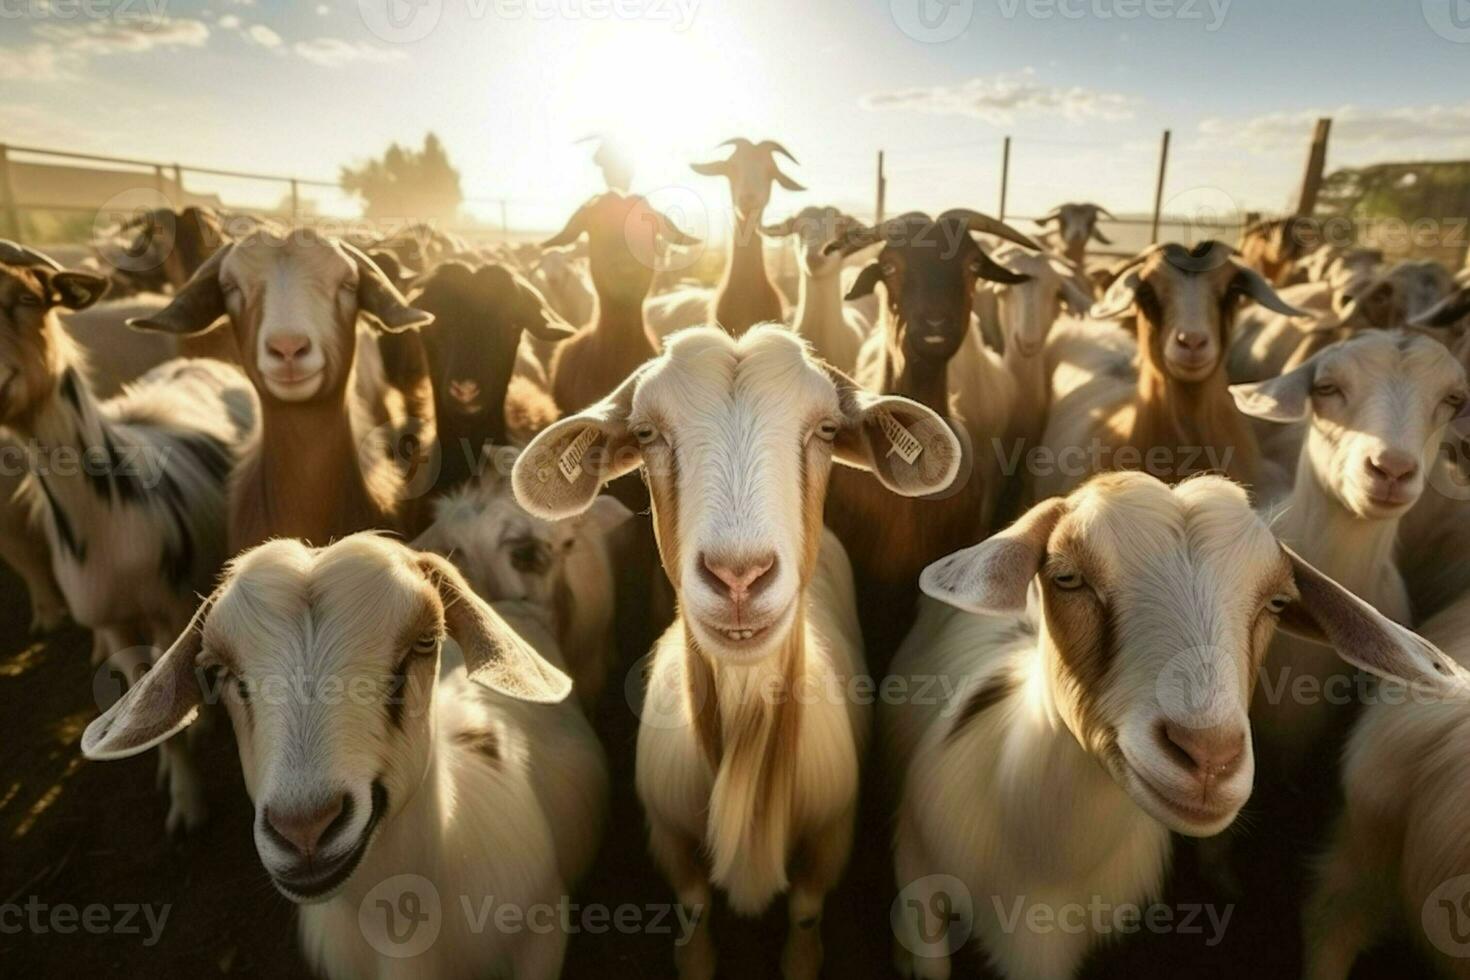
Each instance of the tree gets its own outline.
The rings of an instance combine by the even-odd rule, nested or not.
[[[381,159],[370,160],[358,167],[342,166],[340,181],[344,190],[363,200],[365,217],[418,220],[454,220],[462,200],[459,172],[452,167],[440,139],[431,132],[426,135],[421,152],[392,142]]]

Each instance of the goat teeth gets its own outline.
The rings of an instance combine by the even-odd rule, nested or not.
[[[733,630],[727,629],[722,631],[729,639],[740,640],[747,640],[753,637],[755,630]]]

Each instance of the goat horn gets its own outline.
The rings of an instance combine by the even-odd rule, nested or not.
[[[1036,219],[1034,223],[1040,225],[1059,220],[1061,215],[1061,208],[1053,208],[1051,211]]]
[[[738,148],[752,147],[753,145],[750,140],[742,137],[735,137],[721,142],[718,146],[732,146]]]
[[[64,268],[59,262],[40,252],[10,240],[0,239],[0,262],[15,266],[44,266],[56,271],[60,271]]]
[[[772,140],[765,140],[760,144],[760,147],[773,154],[779,153],[789,159],[790,161],[799,165],[799,160],[779,142]]]
[[[953,218],[963,220],[969,232],[988,234],[1008,240],[1035,251],[1041,251],[1042,247],[1031,238],[999,220],[969,209],[952,209],[939,216],[939,220]]]

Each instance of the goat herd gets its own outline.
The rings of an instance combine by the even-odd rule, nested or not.
[[[1359,954],[1398,930],[1442,971],[1468,976],[1470,892],[1470,427],[1466,419],[1470,281],[1434,266],[1331,245],[1295,256],[1283,221],[1249,228],[1239,251],[1218,242],[1155,246],[1110,271],[1088,260],[1102,208],[1067,204],[1047,217],[1057,250],[974,210],[903,214],[872,228],[827,207],[762,225],[773,182],[802,190],[779,166],[780,144],[733,140],[730,158],[694,167],[730,181],[734,219],[723,280],[713,290],[657,270],[672,250],[698,243],[642,198],[613,188],[584,204],[542,249],[480,248],[434,232],[355,242],[263,222],[240,233],[203,209],[149,216],[142,230],[173,295],[119,323],[121,272],[69,270],[30,246],[0,241],[0,421],[26,465],[5,472],[3,555],[26,580],[38,630],[68,616],[93,632],[94,662],[127,672],[132,685],[85,728],[80,753],[104,761],[159,749],[169,832],[196,831],[206,815],[189,726],[223,704],[237,741],[260,863],[299,912],[300,950],[325,976],[557,977],[568,941],[564,929],[477,930],[447,914],[433,944],[400,960],[366,924],[376,889],[404,875],[522,909],[556,908],[606,846],[646,846],[688,929],[670,952],[682,978],[712,977],[719,959],[716,908],[755,917],[784,899],[783,976],[821,974],[824,903],[854,861],[892,859],[890,889],[863,898],[891,915],[897,971],[926,979],[982,968],[1013,978],[1069,978],[1121,929],[1036,927],[1031,909],[1146,909],[1166,895],[1176,847],[1227,893],[1263,833],[1312,842],[1277,873],[1295,881],[1307,976],[1346,978]],[[768,273],[761,238],[791,238],[801,274],[793,310]],[[604,827],[611,772],[630,768],[645,825]],[[636,750],[597,721],[635,710]],[[1258,785],[1253,834],[1226,833]]]

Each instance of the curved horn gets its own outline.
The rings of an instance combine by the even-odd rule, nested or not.
[[[738,149],[752,147],[754,144],[749,140],[743,137],[735,137],[721,142],[718,146],[732,146]]]
[[[687,247],[701,244],[702,240],[683,231],[667,216],[652,208],[648,208],[657,221],[659,233],[671,244]]]
[[[840,253],[844,258],[885,239],[880,228],[861,225],[847,230],[823,248],[823,254]]]
[[[1042,247],[1031,238],[999,220],[969,209],[952,209],[943,213],[938,220],[942,221],[947,218],[955,218],[964,221],[969,232],[976,233],[990,234],[1013,242],[1035,251],[1041,251]]]
[[[1015,272],[1001,265],[986,255],[983,250],[979,250],[980,260],[979,277],[986,280],[1006,284],[1017,284],[1029,281],[1034,277],[1028,274]]]
[[[1034,220],[1034,223],[1040,225],[1055,221],[1059,221],[1061,216],[1061,209],[1058,207],[1053,209],[1044,215]]]
[[[1106,208],[1100,205],[1094,203],[1090,203],[1086,206],[1090,208],[1098,215],[1104,216],[1110,219],[1116,220],[1115,216]]]
[[[779,153],[784,156],[792,162],[799,165],[799,160],[778,141],[770,140],[764,140],[758,145],[763,149],[773,154]]]
[[[0,239],[0,262],[15,266],[44,266],[56,271],[62,271],[64,267],[54,259],[38,251],[10,240]]]

